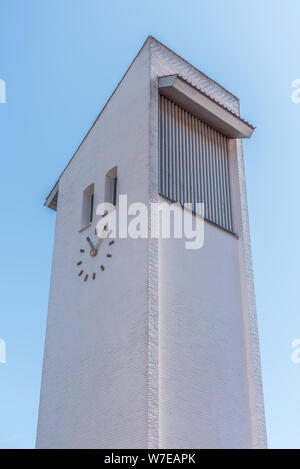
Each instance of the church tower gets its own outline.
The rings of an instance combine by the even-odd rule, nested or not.
[[[56,212],[55,237],[37,438],[37,448],[266,448],[266,434],[245,180],[243,161],[242,138],[250,138],[254,128],[240,117],[239,102],[235,96],[156,40],[149,37],[58,180],[44,204]],[[118,210],[118,199],[126,193],[128,205],[138,202],[146,205],[177,202],[177,208],[191,202],[193,217],[199,217],[195,204],[204,203],[204,245],[199,249],[185,249],[185,240],[181,238],[162,239],[149,236],[138,239],[119,237],[101,240],[96,235],[97,205],[107,201]],[[152,226],[159,226],[159,213],[149,211]]]

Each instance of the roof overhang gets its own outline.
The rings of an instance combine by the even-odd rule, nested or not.
[[[249,124],[238,116],[201,91],[197,89],[182,79],[177,75],[171,75],[158,78],[158,86],[160,94],[168,98],[180,106],[224,135],[230,138],[250,138],[255,128]]]
[[[50,193],[47,197],[44,204],[47,207],[52,209],[56,211],[57,210],[58,192],[58,182],[57,182]]]

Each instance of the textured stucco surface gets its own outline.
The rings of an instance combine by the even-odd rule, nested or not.
[[[159,396],[159,409],[155,411],[159,416],[159,447],[185,447],[266,448],[266,435],[257,326],[245,179],[241,141],[231,141],[229,148],[229,158],[234,229],[238,239],[205,222],[205,245],[199,252],[183,250],[179,240],[162,240],[153,252],[152,263],[159,266],[158,276],[153,278],[153,291],[159,291],[159,316],[158,320],[159,348],[159,375],[157,385]],[[155,40],[151,40],[151,85],[155,88],[158,76],[177,74],[234,112],[239,114],[239,102],[235,97]],[[153,92],[151,107],[157,113],[157,92]],[[157,162],[157,145],[152,146],[152,159]],[[153,188],[158,177],[153,175]],[[157,140],[157,130],[154,135]]]
[[[183,240],[161,240],[159,261],[160,315],[160,428],[161,446],[171,448],[251,448],[251,425],[249,414],[246,356],[245,350],[239,272],[238,248],[236,238],[205,222],[205,240],[203,248],[194,251],[185,249]]]
[[[91,183],[95,183],[95,204],[103,201],[105,174],[114,166],[118,165],[118,191],[128,194],[128,202],[142,201],[149,204],[158,200],[158,102],[157,77],[176,73],[233,111],[239,114],[239,103],[235,97],[152,38],[149,38],[86,138],[60,178],[57,216],[37,441],[38,448],[64,448],[253,447],[264,447],[266,443],[258,341],[243,160],[241,143],[232,142],[230,153],[231,188],[233,201],[234,227],[238,239],[209,224],[205,224],[205,246],[197,252],[184,250],[181,240],[118,240],[111,251],[114,258],[105,261],[106,270],[103,274],[98,267],[96,280],[85,283],[77,277],[78,252],[88,235],[93,235],[94,226],[80,234],[82,191]],[[94,269],[93,259],[85,257],[84,262],[90,274]],[[158,222],[155,215],[152,222],[155,226]]]
[[[91,273],[96,270],[97,278],[86,283],[78,277],[76,263],[80,259],[79,248],[87,248],[86,236],[94,237],[94,226],[80,234],[82,191],[91,183],[95,183],[95,205],[103,201],[104,195],[105,174],[114,166],[118,165],[118,189],[120,194],[128,193],[128,203],[138,200],[147,203],[149,199],[148,188],[149,116],[149,49],[145,48],[134,63],[85,141],[60,180],[55,240],[41,396],[37,440],[37,447],[63,448],[110,447],[126,448],[147,447],[147,373],[148,247],[148,240],[117,240],[114,247],[109,250],[113,253],[112,259],[105,259],[106,248],[94,259],[85,254],[83,268]],[[100,266],[103,262],[106,271],[100,272]]]
[[[238,219],[240,223],[239,229],[240,233],[240,241],[239,245],[240,255],[240,269],[241,287],[243,299],[243,307],[245,331],[245,342],[248,359],[248,374],[250,405],[253,433],[253,448],[267,448],[267,438],[265,417],[260,352],[257,319],[255,294],[252,263],[251,244],[249,225],[246,184],[243,151],[241,139],[235,142],[232,142],[233,151],[236,155],[236,160],[237,180],[239,184],[239,191],[240,197],[237,199],[240,204],[240,216]]]

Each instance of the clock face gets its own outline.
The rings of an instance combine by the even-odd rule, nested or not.
[[[104,231],[100,237],[97,237],[96,232],[94,238],[86,237],[85,246],[82,246],[79,250],[79,256],[78,260],[76,264],[78,268],[78,277],[85,282],[89,280],[95,280],[97,276],[105,271],[105,264],[106,260],[110,261],[109,260],[113,257],[111,252],[116,240],[109,238],[111,231],[107,234],[104,229]]]

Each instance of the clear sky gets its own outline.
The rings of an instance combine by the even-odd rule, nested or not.
[[[1,167],[0,177],[1,249],[0,338],[6,341],[7,348],[7,364],[0,364],[0,448],[34,448],[39,396],[55,219],[55,213],[42,205],[45,197],[148,35],[154,36],[240,98],[242,115],[257,127],[251,140],[244,143],[251,231],[269,447],[300,448],[300,366],[291,361],[291,342],[300,337],[300,316],[299,277],[300,255],[298,244],[299,220],[299,172],[300,105],[291,101],[292,81],[300,77],[300,31],[299,27],[300,1],[294,0],[151,0],[0,0],[0,79],[5,80],[7,91],[6,104],[0,104],[0,145]]]

